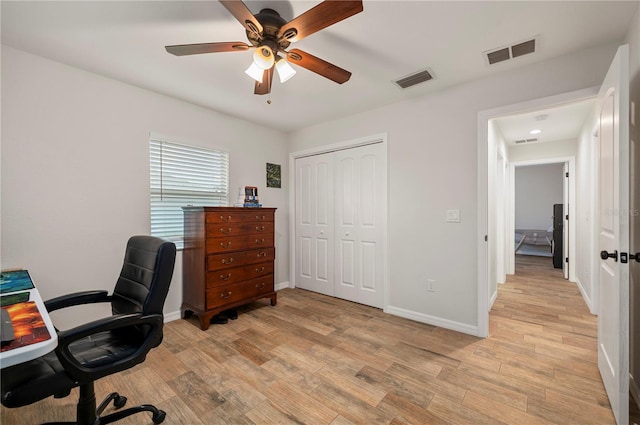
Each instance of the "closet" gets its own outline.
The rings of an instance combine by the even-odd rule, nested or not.
[[[386,259],[385,233],[387,216],[387,186],[386,145],[382,142],[295,159],[295,286],[301,288],[383,309]]]

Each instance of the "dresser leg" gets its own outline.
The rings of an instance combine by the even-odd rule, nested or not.
[[[277,294],[275,294],[269,298],[272,300],[270,302],[271,306],[276,306],[277,302]]]
[[[210,323],[211,316],[207,315],[203,313],[199,315],[199,318],[201,330],[205,331],[208,330]]]

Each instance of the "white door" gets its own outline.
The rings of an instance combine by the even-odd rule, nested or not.
[[[603,83],[598,96],[599,130],[600,141],[599,160],[599,188],[598,251],[607,259],[600,259],[599,276],[600,289],[599,294],[600,305],[598,319],[598,365],[613,412],[619,425],[627,425],[629,421],[628,408],[629,376],[629,264],[623,264],[622,259],[628,253],[629,243],[629,180],[628,87],[628,46],[620,46]],[[606,258],[607,253],[611,254],[611,258]]]
[[[296,229],[296,253],[295,257],[296,278],[295,283],[297,287],[329,295],[334,295],[334,287],[333,276],[334,272],[333,207],[333,163],[330,155],[320,155],[296,159],[295,163],[296,175],[296,207],[295,211]]]
[[[335,272],[335,296],[374,307],[383,308],[384,261],[385,257],[384,234],[384,224],[386,220],[386,156],[382,142],[357,148],[334,152],[335,182],[335,253],[336,257]]]
[[[569,279],[569,264],[567,260],[569,257],[569,225],[570,209],[569,198],[569,179],[568,175],[569,171],[569,163],[565,161],[563,168],[563,245],[562,250],[563,256],[562,263],[563,275],[565,279]]]

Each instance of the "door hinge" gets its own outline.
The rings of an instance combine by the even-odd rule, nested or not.
[[[565,220],[569,220],[569,214],[566,214],[565,216]]]
[[[566,172],[565,174],[565,178],[566,176],[568,179],[569,175],[569,172]]]
[[[484,241],[487,242],[488,240],[488,235],[485,235],[484,237]]]
[[[565,263],[569,263],[569,258],[567,257],[565,257]]]

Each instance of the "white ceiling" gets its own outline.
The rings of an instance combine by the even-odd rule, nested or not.
[[[253,95],[253,81],[243,72],[251,62],[251,52],[220,53],[178,57],[168,54],[165,45],[246,40],[244,29],[218,1],[5,1],[1,3],[1,40],[3,44],[234,116],[286,131],[360,112],[408,98],[431,93],[453,85],[600,45],[621,42],[637,7],[638,2],[588,1],[439,2],[435,1],[364,1],[364,11],[291,45],[353,72],[350,82],[340,85],[301,68],[285,85],[274,79],[270,106],[266,97]],[[485,61],[483,52],[525,40],[537,35],[537,52],[489,67]],[[253,14],[265,7],[274,8],[288,21],[314,6],[319,1],[246,1]],[[437,78],[405,90],[398,88],[392,81],[428,67]]]
[[[550,108],[495,118],[494,121],[502,134],[508,146],[516,146],[515,140],[538,139],[533,143],[560,141],[577,138],[588,115],[595,106],[597,99],[593,98]],[[540,134],[530,134],[534,130],[541,130]]]

